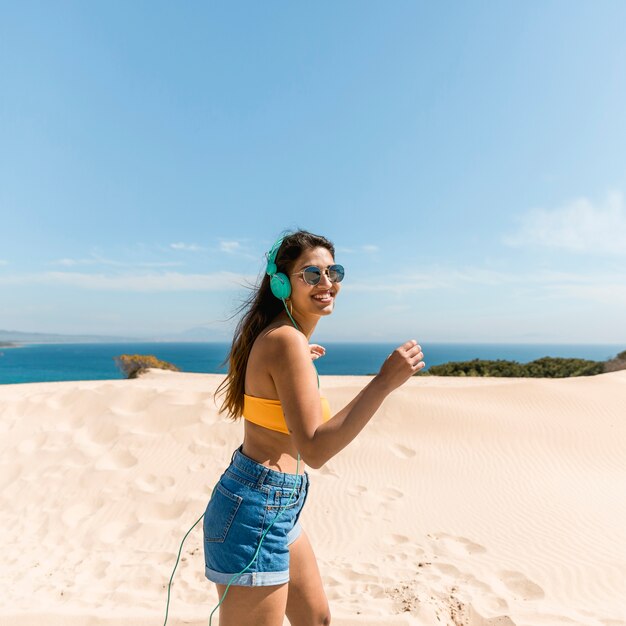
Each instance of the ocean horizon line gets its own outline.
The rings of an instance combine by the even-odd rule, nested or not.
[[[221,341],[141,341],[120,342],[61,342],[27,343],[17,346],[0,346],[0,384],[78,380],[97,380],[125,378],[114,359],[122,354],[148,354],[167,362],[186,372],[224,374],[230,343]],[[472,342],[420,342],[424,353],[425,372],[436,365],[477,360],[499,360],[514,361],[523,364],[545,357],[583,359],[593,361],[608,361],[626,348],[626,344],[583,344]],[[390,352],[400,344],[396,342],[340,342],[319,340],[326,349],[326,355],[314,361],[320,375],[370,375],[378,371]]]

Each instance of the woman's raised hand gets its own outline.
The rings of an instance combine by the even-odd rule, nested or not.
[[[323,346],[316,344],[309,344],[310,352],[312,360],[315,360],[325,355],[325,349]]]
[[[425,365],[420,345],[414,340],[410,340],[397,348],[387,357],[380,370],[378,377],[390,391],[395,389],[400,386],[414,374],[422,369]]]

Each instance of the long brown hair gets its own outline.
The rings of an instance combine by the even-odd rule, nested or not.
[[[242,315],[235,331],[229,354],[226,359],[229,364],[227,376],[215,391],[215,397],[224,394],[224,399],[219,410],[220,414],[226,412],[229,418],[237,420],[243,412],[246,367],[252,346],[257,337],[276,317],[284,308],[283,302],[272,294],[270,286],[270,278],[264,269],[260,284],[254,288],[237,312]],[[335,251],[333,244],[327,238],[301,230],[285,235],[275,258],[277,271],[289,275],[293,268],[294,263],[304,251],[312,248],[321,247],[328,249],[334,259]]]

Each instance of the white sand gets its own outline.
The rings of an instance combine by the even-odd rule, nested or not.
[[[313,482],[302,520],[316,550],[336,626],[413,625],[626,626],[626,371],[591,377],[560,380],[416,378],[389,397],[375,418],[351,445],[319,471],[309,470]],[[153,370],[139,380],[46,383],[0,386],[0,547],[0,626],[142,626],[163,624],[167,585],[182,536],[204,511],[212,487],[242,439],[242,426],[219,417],[211,396],[221,377]],[[202,530],[199,524],[187,541],[172,590],[169,625],[206,625],[217,596],[203,575]],[[322,377],[322,389],[337,410],[365,384],[367,377]]]

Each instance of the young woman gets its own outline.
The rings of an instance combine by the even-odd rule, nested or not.
[[[213,491],[204,519],[205,576],[216,584],[220,600],[219,626],[282,626],[285,614],[292,626],[313,626],[330,624],[330,613],[316,559],[308,538],[298,520],[308,492],[309,478],[304,465],[317,469],[348,445],[368,423],[387,395],[424,367],[420,345],[411,339],[388,356],[377,376],[345,407],[332,417],[326,400],[320,397],[316,372],[311,360],[323,354],[323,348],[308,343],[320,318],[332,314],[344,274],[343,267],[335,263],[333,244],[323,237],[299,230],[280,239],[268,254],[267,274],[248,302],[235,333],[229,357],[229,373],[217,392],[225,394],[221,410],[234,419],[245,417],[244,440]]]

